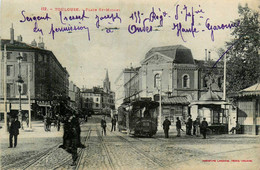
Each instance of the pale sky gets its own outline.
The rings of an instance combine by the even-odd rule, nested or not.
[[[211,33],[205,26],[206,19],[209,18],[208,22],[212,25],[228,24],[236,18],[238,18],[238,2],[243,5],[247,2],[250,8],[255,10],[259,10],[257,0],[231,0],[227,1],[223,0],[216,1],[212,0],[200,0],[192,1],[180,0],[144,1],[124,2],[120,0],[99,1],[95,0],[91,1],[87,0],[22,0],[1,0],[1,38],[10,39],[10,27],[13,22],[15,33],[15,40],[20,33],[23,37],[23,42],[30,44],[34,38],[39,43],[39,36],[43,37],[43,40],[47,49],[52,51],[63,66],[66,67],[70,75],[70,79],[80,88],[84,85],[90,88],[93,86],[102,85],[105,77],[106,67],[109,72],[109,76],[113,90],[115,90],[114,82],[124,68],[129,67],[131,62],[134,67],[139,66],[145,55],[152,47],[175,45],[181,44],[191,49],[194,59],[205,59],[205,49],[211,50],[213,59],[219,58],[214,50],[221,47],[224,48],[224,42],[230,40],[230,29],[214,31],[214,41],[211,40]],[[143,26],[143,19],[148,17],[154,6],[154,12],[160,16],[164,11],[168,13],[163,20],[163,27],[157,28],[161,31],[156,31],[130,34],[128,30],[129,25]],[[204,13],[195,14],[194,25],[199,31],[194,37],[189,33],[182,33],[186,43],[177,35],[177,31],[172,29],[174,23],[181,23],[184,28],[191,28],[191,17],[185,23],[185,10],[181,10],[185,4],[190,12],[193,6],[194,11],[201,9]],[[86,11],[85,14],[89,19],[69,21],[64,21],[68,25],[61,25],[59,12],[54,8],[79,8],[81,11],[72,12],[66,11],[62,12],[63,17],[82,15],[84,9],[97,9],[98,11]],[[56,33],[54,41],[50,33],[52,23],[54,27],[68,26],[69,23],[72,26],[84,26],[89,28],[90,41],[87,30]],[[43,35],[39,32],[32,32],[36,22],[19,22],[24,19],[22,13],[23,9],[26,17],[40,16],[45,17],[47,12],[52,19],[37,21],[38,27],[42,29]],[[100,21],[100,29],[96,28],[96,14],[100,17],[117,13],[121,20],[120,24],[119,19],[111,20],[104,20]],[[144,14],[140,16],[141,24],[135,24],[134,20],[129,18],[134,11],[139,11]],[[100,8],[120,9],[120,12],[99,12]],[[112,33],[106,33],[106,30],[100,31],[106,27],[115,27],[120,28]],[[152,23],[146,22],[146,25],[153,26],[154,31],[159,24],[158,20]],[[179,12],[178,20],[175,19],[176,9],[177,4]],[[41,7],[47,7],[49,11],[41,11]]]

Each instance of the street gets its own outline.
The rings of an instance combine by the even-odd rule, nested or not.
[[[170,138],[166,139],[164,137],[163,131],[159,130],[155,136],[151,138],[138,137],[133,137],[117,131],[110,132],[111,126],[110,119],[107,117],[107,136],[102,136],[100,124],[101,116],[92,116],[87,123],[83,123],[81,127],[81,142],[87,146],[83,149],[79,148],[78,153],[79,157],[76,166],[70,166],[72,159],[71,155],[62,149],[57,147],[62,143],[63,131],[58,132],[53,126],[51,132],[44,132],[42,122],[34,123],[34,132],[25,132],[21,130],[19,135],[17,148],[8,148],[8,134],[1,129],[1,157],[1,169],[113,169],[179,169],[208,168],[213,166],[218,169],[259,169],[259,137],[246,135],[213,135],[208,137],[208,139],[202,139],[202,137],[188,136],[184,134],[179,138],[176,137],[176,131],[172,126],[170,130]]]

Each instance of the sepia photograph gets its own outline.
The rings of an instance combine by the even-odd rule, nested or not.
[[[192,0],[142,0],[138,1],[104,0],[0,0],[0,159],[0,169],[7,170],[139,170],[190,170],[199,169],[258,170],[260,166],[260,42],[260,5],[258,0]]]

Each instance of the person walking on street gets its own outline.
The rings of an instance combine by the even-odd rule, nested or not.
[[[190,115],[186,124],[186,134],[189,135],[193,135],[191,134],[192,126],[192,120]]]
[[[114,116],[113,116],[111,121],[112,125],[111,132],[113,131],[113,128],[115,132],[116,130],[116,120]]]
[[[12,148],[13,146],[13,137],[14,139],[14,149],[17,145],[17,137],[19,134],[19,128],[21,128],[21,125],[19,121],[18,122],[18,117],[15,117],[15,118],[11,120],[11,125],[9,131],[9,148]]]
[[[203,138],[206,139],[206,135],[208,124],[205,117],[204,119],[203,117],[203,120],[201,124],[201,131],[203,135]]]
[[[102,133],[102,137],[103,135],[106,136],[106,122],[105,117],[104,115],[101,121]]]
[[[180,137],[181,135],[181,131],[180,133],[181,129],[181,120],[180,122],[179,117],[177,117],[176,125],[177,133],[177,137]]]
[[[169,138],[169,133],[168,135],[169,131],[169,128],[171,124],[171,123],[168,119],[168,117],[165,117],[165,119],[163,123],[163,127],[165,135],[165,138]]]
[[[234,134],[235,129],[236,131],[240,129],[240,123],[239,125],[238,121],[236,121],[236,127],[231,127],[233,128],[229,131],[233,133],[231,134]]]
[[[196,135],[197,137],[200,136],[200,123],[199,118],[196,118],[195,123]]]

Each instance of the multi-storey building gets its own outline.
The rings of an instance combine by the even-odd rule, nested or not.
[[[78,87],[71,81],[70,80],[69,86],[69,90],[70,106],[71,108],[76,111],[79,111],[80,107],[80,91],[79,87]]]
[[[154,100],[159,100],[159,96],[162,96],[161,102],[162,104],[162,116],[160,121],[162,122],[165,116],[169,117],[174,122],[178,116],[185,120],[189,114],[194,118],[200,116],[201,111],[198,105],[189,106],[192,102],[200,100],[203,95],[206,95],[209,90],[214,92],[218,96],[222,95],[223,64],[220,62],[213,68],[215,62],[209,59],[210,55],[206,53],[206,60],[194,60],[192,54],[191,50],[181,45],[174,45],[176,46],[154,47],[146,53],[145,57],[141,62],[141,67],[133,68],[130,69],[131,76],[129,78],[129,74],[125,69],[117,80],[121,80],[121,83],[124,87],[124,93],[115,93],[122,95],[117,97],[122,98],[124,94],[125,101],[141,97],[150,97]],[[121,87],[117,88],[118,89],[123,88]]]
[[[115,109],[115,93],[112,91],[111,90],[110,83],[108,75],[108,70],[106,73],[106,76],[103,83],[103,88],[99,87],[94,87],[91,89],[87,89],[83,88],[81,91],[82,103],[83,103],[82,106],[83,110],[88,111],[92,111],[92,109],[94,113],[99,114],[107,112],[112,110]]]
[[[1,91],[0,96],[1,100],[0,101],[1,105],[3,105],[4,91],[4,84],[6,84],[7,98],[7,103],[12,113],[16,114],[19,109],[19,97],[18,86],[17,81],[19,73],[19,65],[17,62],[17,58],[20,54],[22,56],[22,60],[20,69],[21,77],[24,82],[22,86],[21,95],[21,103],[22,109],[24,114],[32,107],[28,105],[28,86],[30,90],[30,94],[31,102],[38,105],[38,113],[33,113],[32,117],[34,118],[40,115],[45,115],[48,111],[51,106],[54,96],[61,96],[64,98],[68,98],[69,88],[69,74],[66,69],[60,63],[56,57],[51,51],[44,48],[44,42],[42,41],[37,44],[34,39],[31,44],[29,44],[22,42],[22,36],[18,36],[18,41],[14,40],[14,30],[15,29],[11,28],[11,39],[1,39],[1,49],[2,53],[1,62],[1,82],[0,86]],[[4,76],[5,71],[4,68],[6,68],[6,81],[4,82]],[[4,52],[6,46],[6,56],[5,56]],[[6,63],[4,62],[6,57]]]

